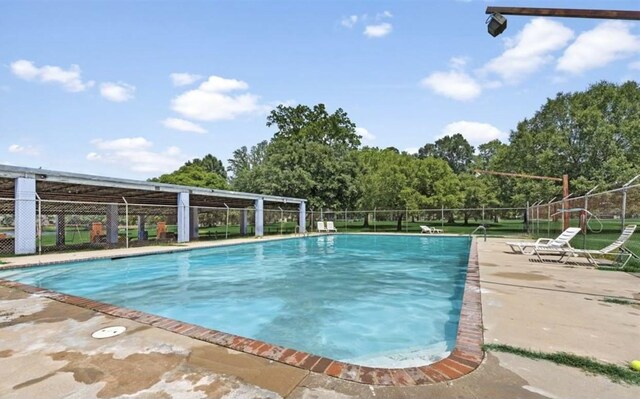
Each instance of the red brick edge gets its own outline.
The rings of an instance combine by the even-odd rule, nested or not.
[[[484,358],[483,346],[483,332],[477,244],[474,237],[471,245],[465,286],[455,348],[447,358],[425,366],[396,369],[365,367],[338,361],[264,342],[218,331],[139,311],[133,310],[11,281],[0,279],[0,286],[14,288],[61,302],[89,309],[116,317],[124,318],[203,341],[226,347],[304,369],[342,379],[364,384],[394,386],[404,386],[423,385],[452,380],[464,376],[478,367]]]

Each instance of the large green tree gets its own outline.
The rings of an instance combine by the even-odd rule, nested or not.
[[[418,154],[420,158],[434,157],[442,159],[446,161],[455,173],[467,172],[471,166],[474,159],[474,148],[459,132],[448,137],[448,135],[437,140],[433,144],[429,143],[419,149]]]
[[[445,161],[434,158],[419,159],[405,153],[399,153],[391,149],[380,150],[376,148],[370,148],[360,151],[359,156],[363,171],[359,178],[359,185],[362,189],[363,193],[359,201],[359,208],[367,210],[376,209],[390,209],[414,211],[426,207],[459,206],[462,200],[461,189],[458,179]],[[397,229],[400,231],[405,211],[398,211],[395,216],[397,221]]]
[[[227,179],[227,173],[221,161],[211,154],[206,154],[202,159],[196,158],[191,161],[187,161],[184,166],[200,166],[208,172],[216,173],[222,177],[222,178]]]
[[[596,184],[618,186],[638,172],[640,163],[640,88],[636,82],[628,82],[618,85],[613,83],[601,82],[591,86],[585,92],[560,93],[553,99],[549,99],[534,116],[519,123],[516,130],[511,133],[508,153],[501,163],[506,170],[538,175],[557,176],[568,174],[572,182],[572,192],[583,192]],[[519,194],[528,194],[521,190]],[[553,193],[544,193],[548,197]]]
[[[360,144],[360,138],[355,132],[355,125],[341,108],[330,114],[322,103],[311,108],[304,105],[292,107],[281,105],[271,112],[267,119],[267,126],[274,126],[278,129],[265,151],[264,161],[251,175],[260,187],[258,191],[269,194],[307,198],[310,209],[327,208],[338,209],[353,208],[359,195],[356,179],[359,169],[355,152]]]
[[[231,186],[234,190],[246,192],[261,192],[264,186],[263,177],[263,168],[266,158],[267,148],[269,144],[266,140],[252,146],[250,150],[243,146],[233,152],[233,157],[228,160],[229,165],[227,169],[231,174]]]
[[[164,174],[158,177],[149,179],[148,181],[172,184],[200,187],[224,189],[228,188],[225,172],[221,162],[215,157],[209,154],[202,159],[197,158],[187,162],[177,170],[167,174]]]

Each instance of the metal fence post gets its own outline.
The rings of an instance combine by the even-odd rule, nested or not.
[[[128,216],[129,218],[128,209],[128,203],[124,196],[122,198],[125,203],[125,247],[129,249],[129,223]]]
[[[38,219],[37,229],[38,233],[38,252],[41,256],[42,252],[42,214],[41,201],[42,203],[40,196],[39,196],[36,191],[35,195],[38,205],[37,217]]]
[[[408,233],[408,223],[409,225],[408,216],[408,207],[405,207],[405,232]]]
[[[640,175],[638,175],[633,178],[623,185],[623,191],[622,208],[621,223],[622,221],[621,229],[623,232],[625,227],[626,213],[626,207],[627,191],[630,184],[634,182],[636,179],[640,178]]]
[[[228,239],[229,218],[229,210],[230,212],[229,206],[225,203],[223,203],[226,209],[226,216],[225,235],[225,239]]]
[[[349,208],[345,209],[345,214],[344,218],[345,224],[345,232],[348,231],[348,219],[347,217],[348,209]]]
[[[377,232],[376,219],[377,221],[376,217],[376,213],[377,207],[374,207],[373,214],[373,221],[374,229],[374,233]]]

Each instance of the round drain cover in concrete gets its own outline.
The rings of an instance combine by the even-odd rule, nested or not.
[[[122,334],[125,330],[126,332],[126,327],[122,326],[112,326],[114,327],[109,327],[98,330],[93,333],[92,336],[94,338],[100,339],[113,337]]]

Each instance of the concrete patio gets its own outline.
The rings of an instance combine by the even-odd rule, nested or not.
[[[126,319],[118,318],[6,287],[0,287],[0,398],[351,398],[422,398],[426,397],[477,398],[636,398],[640,396],[640,387],[614,383],[603,377],[588,375],[579,370],[543,361],[535,361],[504,353],[489,353],[478,369],[466,376],[451,382],[411,387],[386,387],[357,384],[221,347]],[[548,352],[565,351],[624,366],[631,360],[640,358],[640,306],[605,303],[605,296],[640,301],[640,277],[626,273],[601,271],[587,267],[535,262],[528,256],[506,253],[505,239],[478,241],[485,343],[499,343]],[[9,258],[3,260],[16,264],[72,260],[97,257],[174,250],[181,247],[160,247]],[[127,331],[120,336],[99,340],[91,337],[91,332],[113,325],[127,326]],[[193,243],[191,247],[211,244]]]

